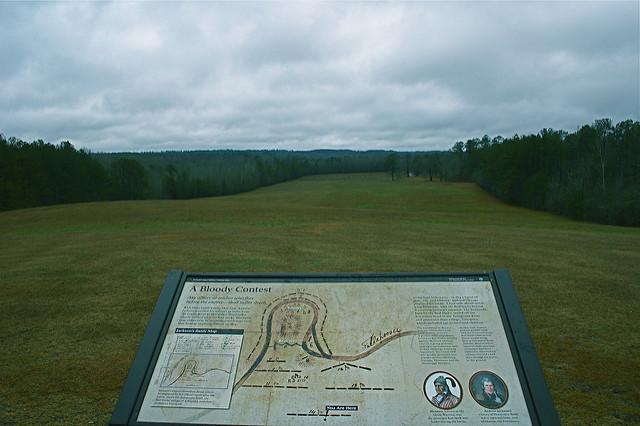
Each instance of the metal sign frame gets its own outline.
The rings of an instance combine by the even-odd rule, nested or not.
[[[151,317],[111,418],[110,425],[116,426],[127,425],[148,425],[153,423],[136,421],[157,360],[184,285],[187,280],[222,279],[267,282],[361,282],[365,281],[404,282],[475,281],[481,278],[490,280],[502,322],[533,425],[559,425],[560,421],[544,378],[509,272],[504,269],[498,269],[490,272],[476,273],[308,273],[304,274],[288,273],[195,273],[173,270],[169,272]]]

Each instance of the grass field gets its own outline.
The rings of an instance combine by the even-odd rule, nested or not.
[[[75,204],[0,213],[0,323],[4,341],[0,355],[0,424],[105,424],[109,418],[168,270],[175,268],[191,271],[349,272],[354,271],[483,271],[503,267],[510,270],[550,389],[564,424],[624,424],[640,422],[640,338],[638,333],[640,288],[640,229],[586,224],[502,204],[471,184],[441,184],[409,179],[393,182],[383,174],[315,176],[235,196],[182,201],[148,201]]]

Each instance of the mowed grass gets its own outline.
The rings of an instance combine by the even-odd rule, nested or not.
[[[385,271],[485,271],[500,267],[510,270],[549,386],[563,424],[624,424],[640,422],[639,356],[640,230],[582,223],[542,213],[504,205],[471,184],[430,183],[416,178],[393,182],[382,174],[315,176],[235,196],[182,201],[148,201],[93,203],[38,208],[0,213],[0,317],[3,342],[0,357],[0,424],[104,424],[108,421],[168,271],[177,268],[189,271],[322,272]]]

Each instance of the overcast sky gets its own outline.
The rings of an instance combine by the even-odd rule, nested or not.
[[[120,2],[0,3],[0,133],[30,141],[41,138],[50,143],[65,140],[94,151],[125,151],[211,149],[309,149],[326,148],[419,150],[448,149],[457,141],[475,137],[535,133],[546,127],[571,131],[598,118],[640,120],[640,1],[623,2],[553,2],[275,3],[146,3]]]

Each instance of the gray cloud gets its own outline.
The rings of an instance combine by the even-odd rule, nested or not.
[[[0,3],[0,133],[29,140],[40,138],[53,142],[67,140],[95,151],[235,148],[240,149],[270,148],[307,149],[328,147],[362,149],[448,149],[455,141],[476,136],[536,132],[545,126],[570,130],[601,117],[640,119],[640,38],[638,2],[374,3],[156,3],[4,3]]]

